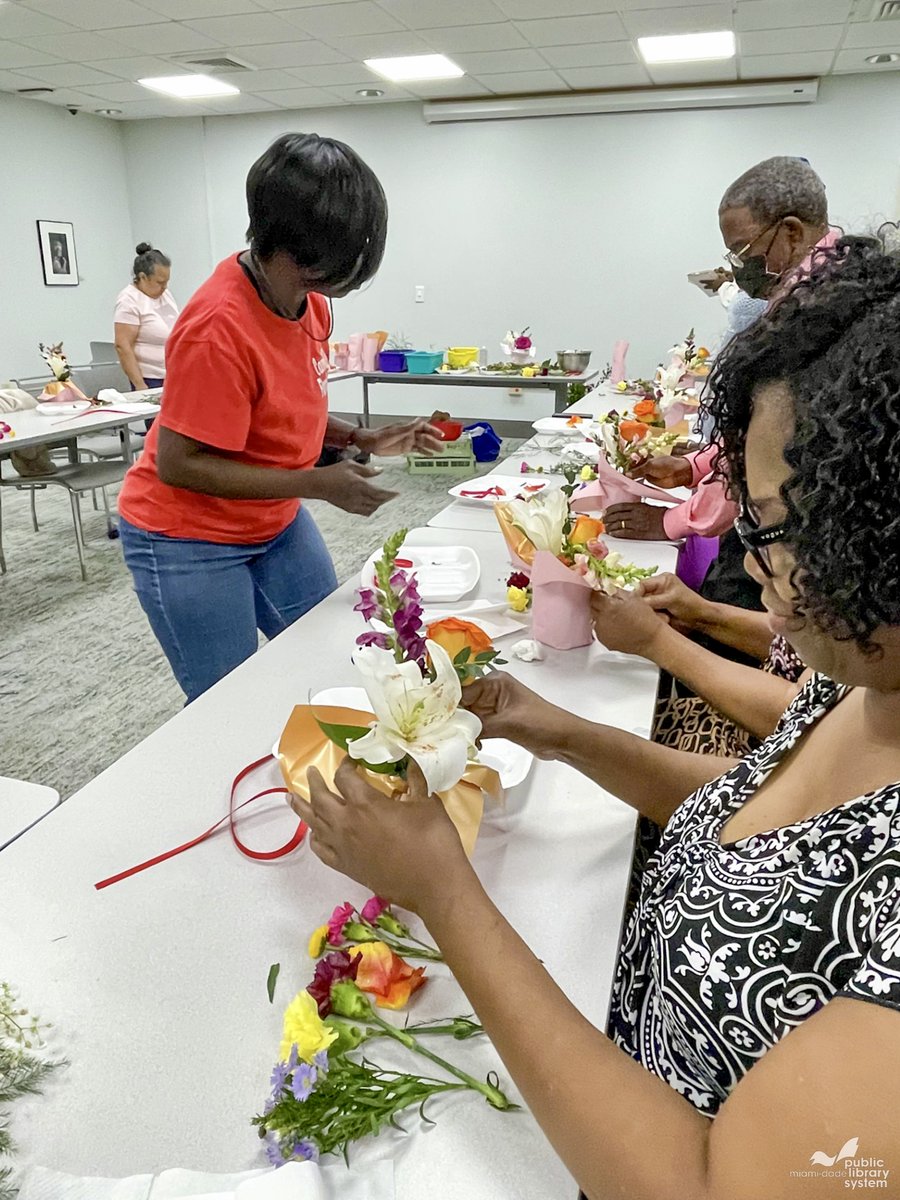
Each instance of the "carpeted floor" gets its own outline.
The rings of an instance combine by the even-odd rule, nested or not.
[[[0,706],[0,774],[54,786],[65,799],[178,711],[184,701],[134,595],[117,540],[107,540],[103,516],[83,502],[90,579],[86,584],[80,581],[67,494],[53,487],[38,495],[39,534],[32,531],[27,494],[3,490],[3,540],[9,572],[0,578]],[[447,477],[408,475],[403,459],[384,460],[383,484],[401,493],[370,518],[352,517],[322,502],[309,504],[331,550],[341,582],[358,570],[370,552],[395,528],[422,526],[447,503]],[[506,440],[504,454],[520,443]]]

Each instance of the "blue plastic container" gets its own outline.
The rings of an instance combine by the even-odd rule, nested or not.
[[[406,353],[402,351],[392,350],[384,350],[379,353],[379,368],[382,372],[401,373],[407,371],[406,358]]]
[[[431,374],[436,372],[443,363],[444,359],[443,351],[436,352],[430,351],[407,351],[405,355],[408,372],[419,374]]]

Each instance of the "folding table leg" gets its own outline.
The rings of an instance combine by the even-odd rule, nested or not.
[[[36,510],[36,488],[32,487],[30,490],[30,502],[32,521],[34,532],[40,532]]]
[[[7,571],[6,563],[2,540],[2,493],[0,493],[0,574],[5,574]]]

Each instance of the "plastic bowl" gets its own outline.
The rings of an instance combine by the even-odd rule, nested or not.
[[[379,369],[384,372],[399,373],[405,372],[407,368],[406,363],[406,357],[404,351],[381,351],[378,357],[379,365]]]
[[[478,347],[450,347],[447,353],[448,363],[451,368],[461,368],[477,362],[479,351]]]
[[[460,422],[438,420],[430,422],[431,425],[440,430],[443,441],[455,441],[459,439],[463,429],[462,423]]]
[[[409,373],[422,374],[428,374],[435,373],[442,364],[444,359],[444,352],[422,351],[407,351],[406,356],[407,369]]]

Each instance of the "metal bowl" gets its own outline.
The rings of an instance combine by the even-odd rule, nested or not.
[[[571,372],[581,372],[587,369],[589,364],[592,352],[588,350],[564,350],[562,351],[557,351],[557,358],[559,365],[564,371]]]

